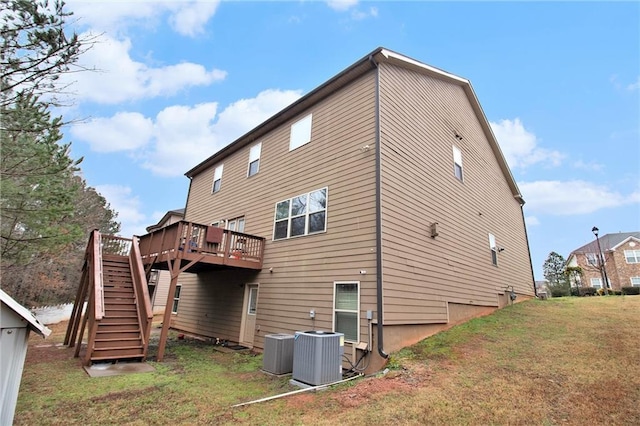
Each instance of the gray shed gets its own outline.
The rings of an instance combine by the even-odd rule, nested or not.
[[[45,338],[52,332],[45,325],[41,324],[33,314],[0,289],[0,327],[1,331],[0,338],[0,425],[11,425],[13,420],[28,343],[29,332],[33,331]]]

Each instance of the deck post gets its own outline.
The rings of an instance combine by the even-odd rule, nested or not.
[[[165,348],[169,330],[172,312],[173,300],[175,296],[175,292],[180,271],[180,259],[174,259],[172,265],[170,260],[167,260],[171,274],[171,281],[167,296],[167,301],[165,307],[159,344],[158,346],[157,361],[159,362],[163,360]]]

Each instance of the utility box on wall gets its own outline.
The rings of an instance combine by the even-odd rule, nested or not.
[[[294,335],[279,333],[265,336],[264,350],[263,355],[263,370],[276,375],[291,373],[293,368]]]
[[[342,358],[344,351],[344,333],[318,331],[295,332],[292,380],[313,386],[332,383],[342,379]]]

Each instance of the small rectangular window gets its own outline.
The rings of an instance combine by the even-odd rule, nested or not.
[[[587,260],[587,264],[592,266],[596,266],[598,265],[598,261],[596,253],[586,253],[585,255]]]
[[[181,285],[177,285],[175,290],[174,299],[173,297],[172,312],[174,314],[178,312],[178,306],[180,298],[181,289]]]
[[[640,277],[631,277],[630,279],[632,287],[640,287]]]
[[[291,126],[290,137],[290,151],[292,151],[299,147],[304,145],[311,141],[312,118],[312,114],[310,114],[295,123]]]
[[[214,173],[214,178],[212,191],[213,193],[218,192],[221,188],[221,182],[223,170],[223,165],[219,165],[221,166],[216,167]]]
[[[344,334],[346,341],[359,342],[359,282],[336,282],[334,289],[334,331]]]
[[[453,145],[454,172],[454,174],[461,182],[463,179],[463,172],[462,157],[462,153],[460,149]]]
[[[602,279],[600,278],[591,278],[590,281],[591,287],[598,289],[602,288]]]
[[[490,245],[492,264],[496,266],[497,266],[497,249],[495,237],[493,234],[489,234],[489,247]]]
[[[249,290],[249,298],[248,309],[247,313],[250,315],[256,315],[257,309],[258,289],[257,285],[256,287],[251,287]]]
[[[631,264],[636,263],[640,263],[640,250],[624,250],[624,252],[625,258],[627,263]]]
[[[248,174],[249,177],[254,175],[258,173],[259,169],[260,158],[261,152],[261,142],[251,147],[249,155]]]

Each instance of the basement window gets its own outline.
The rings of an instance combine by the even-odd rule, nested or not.
[[[177,314],[178,310],[178,306],[180,298],[181,289],[181,285],[177,285],[175,291],[172,307],[172,313]]]

